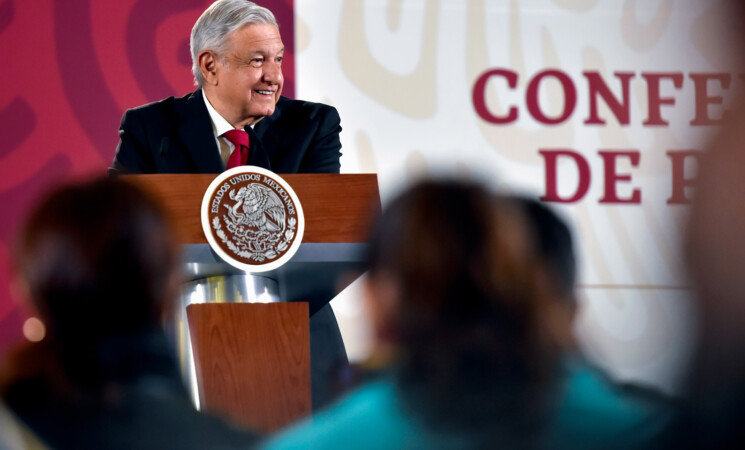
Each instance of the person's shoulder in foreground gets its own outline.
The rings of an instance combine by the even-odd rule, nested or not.
[[[350,394],[335,405],[309,419],[290,427],[277,436],[264,442],[261,448],[276,450],[281,449],[365,449],[402,448],[413,449],[470,448],[468,439],[460,435],[435,432],[428,430],[403,409],[394,383],[388,377],[366,384]]]
[[[675,417],[676,406],[674,400],[650,388],[632,385],[622,385],[613,382],[601,371],[578,356],[567,358],[565,365],[565,375],[562,394],[560,395],[556,418],[549,438],[553,448],[564,449],[652,448]]]

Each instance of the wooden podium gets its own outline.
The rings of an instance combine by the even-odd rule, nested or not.
[[[260,274],[278,283],[281,303],[231,303],[229,299],[216,299],[216,303],[189,304],[188,298],[182,302],[188,316],[201,409],[221,414],[238,423],[260,431],[273,431],[311,413],[308,317],[330,300],[356,278],[345,274],[361,272],[366,246],[365,242],[370,221],[380,210],[377,176],[373,174],[348,175],[334,174],[294,174],[282,176],[294,189],[304,210],[306,226],[302,244],[291,260],[279,269]],[[202,196],[216,175],[138,175],[122,177],[158,197],[166,209],[184,250],[183,260],[184,274],[189,281],[243,273],[221,261],[209,247],[203,232],[200,217]]]

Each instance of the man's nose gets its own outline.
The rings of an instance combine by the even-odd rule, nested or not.
[[[281,64],[278,62],[273,62],[264,65],[263,77],[265,81],[273,83],[278,83],[282,78],[282,73]]]

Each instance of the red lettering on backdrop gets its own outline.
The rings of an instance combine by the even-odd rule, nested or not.
[[[724,111],[719,119],[712,119],[709,115],[709,105],[714,104],[723,104],[723,97],[719,95],[710,96],[708,92],[708,81],[718,81],[723,90],[729,89],[731,79],[731,75],[726,73],[690,73],[689,76],[693,80],[695,89],[695,117],[689,124],[698,126],[705,125],[716,125],[721,124],[725,113]]]
[[[602,157],[604,165],[605,186],[604,195],[599,202],[602,203],[612,203],[637,204],[641,203],[641,191],[637,188],[633,189],[632,194],[630,198],[621,198],[617,196],[616,186],[619,181],[631,181],[631,174],[618,174],[616,170],[616,161],[618,157],[629,157],[632,167],[637,167],[640,160],[640,155],[639,151],[633,150],[628,151],[598,151],[599,155]]]
[[[474,85],[472,93],[472,99],[474,107],[478,115],[484,120],[490,123],[497,124],[505,124],[513,122],[518,119],[518,109],[514,106],[510,106],[507,116],[498,116],[490,112],[486,103],[486,85],[490,78],[498,76],[505,78],[509,87],[513,89],[517,86],[518,76],[514,71],[501,69],[493,69],[485,72],[479,77]]]
[[[622,90],[622,101],[618,100],[611,91],[598,71],[587,71],[582,73],[588,79],[589,93],[589,117],[583,122],[586,124],[605,124],[606,120],[599,118],[597,96],[602,97],[608,107],[621,125],[628,125],[630,122],[630,112],[629,91],[630,81],[634,76],[634,72],[614,72],[615,76],[620,79]]]
[[[557,69],[548,69],[538,73],[530,79],[525,96],[525,102],[530,115],[541,124],[554,125],[565,122],[574,112],[577,102],[577,91],[574,83],[569,75]],[[606,125],[606,119],[599,116],[599,97],[603,100],[620,125],[630,125],[630,84],[636,73],[619,71],[612,73],[620,82],[621,92],[619,97],[610,88],[599,71],[586,71],[582,73],[588,81],[588,116],[583,123],[589,125]],[[710,105],[723,105],[725,98],[721,95],[709,95],[710,81],[718,82],[722,90],[729,90],[733,76],[745,81],[745,74],[713,73],[689,73],[695,92],[695,116],[688,124],[698,126],[720,125],[726,113],[726,109],[717,117],[712,117],[709,113]],[[511,70],[499,68],[484,71],[477,79],[472,89],[472,102],[477,113],[484,121],[497,125],[511,124],[519,119],[519,108],[513,104],[505,115],[498,115],[489,110],[486,99],[486,90],[488,82],[494,77],[504,78],[510,90],[514,90],[518,85],[519,74]],[[670,81],[674,89],[680,90],[684,83],[684,72],[641,72],[647,87],[647,118],[641,123],[645,126],[669,126],[670,124],[662,115],[662,106],[672,106],[676,104],[676,98],[672,96],[663,97],[661,93],[662,81]],[[563,108],[559,116],[551,117],[545,114],[539,98],[541,84],[547,77],[559,81],[563,95]]]
[[[577,101],[577,92],[572,79],[564,72],[554,69],[547,69],[536,74],[528,84],[525,101],[530,115],[538,122],[549,125],[559,124],[567,120],[574,112]],[[591,170],[586,158],[579,153],[568,149],[553,150],[539,150],[545,161],[545,194],[540,200],[551,202],[572,203],[582,200],[589,190],[591,179]],[[599,114],[599,99],[603,100],[620,125],[630,125],[630,84],[636,73],[618,71],[613,74],[620,84],[620,96],[613,92],[599,71],[583,71],[588,84],[589,110],[585,125],[605,125],[607,120]],[[745,74],[713,73],[689,73],[695,92],[695,115],[689,125],[710,126],[721,124],[727,111],[723,108],[720,115],[710,115],[710,105],[724,105],[724,96],[710,94],[710,82],[718,82],[722,91],[729,90],[733,76],[745,81]],[[632,174],[617,172],[617,162],[619,158],[628,158],[632,167],[639,167],[641,156],[639,150],[605,151],[598,152],[604,163],[604,192],[599,202],[605,204],[640,204],[642,199],[641,188],[632,188],[630,197],[619,197],[617,190],[619,182],[632,182]],[[645,126],[670,126],[669,122],[662,116],[662,107],[676,105],[676,96],[661,96],[661,82],[672,82],[673,89],[680,90],[684,85],[684,72],[641,72],[647,86],[647,118],[641,123]],[[498,68],[486,71],[479,76],[474,85],[472,97],[476,112],[485,121],[494,124],[510,124],[519,118],[519,109],[513,105],[509,107],[506,115],[497,115],[489,111],[486,102],[486,87],[492,77],[503,78],[512,91],[517,87],[519,75],[511,70]],[[692,150],[671,150],[666,153],[672,163],[672,192],[666,204],[689,204],[692,199],[685,194],[695,185],[695,177],[686,177],[686,164],[697,163],[703,152]],[[552,78],[560,82],[564,102],[562,112],[553,118],[545,114],[539,99],[540,84],[547,78]],[[577,186],[571,194],[560,196],[558,189],[558,164],[560,158],[573,161],[578,171]]]
[[[675,97],[660,97],[660,81],[664,79],[672,80],[674,88],[678,89],[682,87],[684,77],[682,72],[658,73],[643,72],[641,75],[647,81],[648,101],[648,118],[642,124],[646,126],[656,126],[669,125],[669,123],[661,117],[661,105],[675,105]]]
[[[694,185],[695,181],[695,177],[691,178],[686,178],[685,174],[686,160],[690,159],[697,164],[703,152],[694,150],[671,150],[666,152],[672,163],[672,194],[667,200],[666,204],[691,204],[691,199],[686,194],[686,188]]]
[[[533,118],[544,124],[555,125],[563,122],[569,118],[573,112],[576,105],[577,97],[576,89],[570,77],[564,72],[557,70],[546,70],[539,73],[530,81],[526,95],[527,107]],[[541,81],[547,77],[551,77],[555,78],[561,83],[564,99],[564,105],[562,113],[557,118],[551,118],[545,115],[540,107],[539,96],[539,89]]]
[[[546,194],[539,199],[543,201],[563,203],[572,203],[581,200],[586,194],[589,189],[591,178],[591,173],[589,165],[585,158],[579,153],[567,149],[563,150],[538,150],[545,160],[545,178]],[[563,157],[572,159],[576,165],[579,174],[577,187],[573,195],[563,198],[559,196],[558,189],[558,166],[557,162],[559,157]]]

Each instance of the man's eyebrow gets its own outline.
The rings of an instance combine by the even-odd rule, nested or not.
[[[268,54],[269,53],[263,50],[254,50],[247,53],[250,55],[259,55],[264,56]],[[285,49],[283,46],[277,53],[284,53]]]

